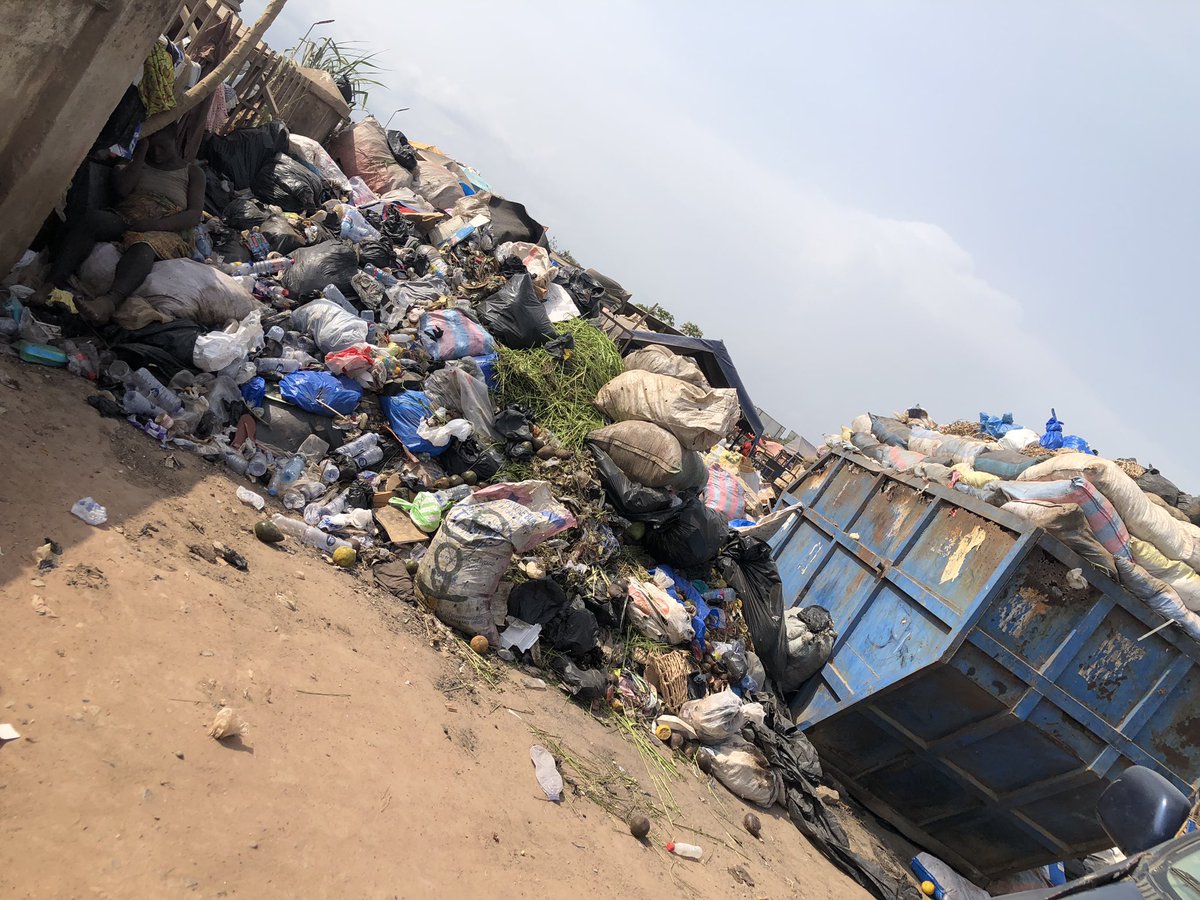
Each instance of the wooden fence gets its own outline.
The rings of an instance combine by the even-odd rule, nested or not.
[[[223,130],[226,134],[235,128],[256,126],[275,119],[286,121],[306,97],[310,83],[293,61],[273,50],[260,40],[250,52],[240,69],[227,81],[238,95],[238,102]],[[234,20],[234,42],[239,40],[251,30],[224,0],[184,0],[163,33],[179,46],[186,39],[193,40],[212,24],[228,19]]]

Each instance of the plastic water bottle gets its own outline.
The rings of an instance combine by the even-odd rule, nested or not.
[[[736,598],[736,593],[733,588],[725,587],[727,588],[716,589],[705,592],[701,597],[708,603],[725,604],[733,602]]]
[[[378,231],[366,221],[365,217],[354,207],[342,205],[337,205],[336,212],[341,218],[340,237],[358,243],[365,239],[377,240],[380,236]]]
[[[557,768],[552,754],[545,748],[540,745],[534,745],[530,751],[531,759],[534,765],[536,778],[549,800],[556,802],[560,802],[562,798],[563,784],[562,777]]]
[[[331,460],[326,460],[322,468],[321,475],[322,481],[327,484],[332,484],[336,482],[340,479],[341,471],[337,463]]]
[[[274,357],[259,357],[255,362],[257,373],[262,374],[288,374],[299,370],[300,364],[299,360]]]
[[[436,499],[440,507],[444,511],[456,503],[468,497],[472,494],[472,490],[470,486],[464,484],[451,488],[432,492],[432,496]]]
[[[317,502],[310,503],[304,510],[304,520],[309,525],[316,526],[325,516],[333,516],[344,512],[348,499],[349,489],[343,491],[328,503],[324,504]]]
[[[72,507],[70,512],[92,526],[98,526],[104,524],[107,520],[107,510],[90,496],[78,500]]]
[[[184,407],[179,397],[156,378],[144,367],[135,371],[132,376],[134,384],[140,392],[157,406],[169,413],[173,414],[178,412]]]
[[[335,285],[329,284],[322,291],[322,296],[326,299],[336,304],[346,311],[353,315],[357,316],[358,311]]]
[[[270,466],[272,461],[270,455],[265,451],[261,450],[257,450],[250,458],[247,464],[246,474],[251,477],[257,479],[263,477]]]
[[[675,855],[686,858],[696,860],[701,860],[703,851],[700,847],[692,844],[681,842],[672,841],[667,843],[666,847],[667,851]]]
[[[206,260],[212,258],[214,249],[206,227],[203,223],[195,227],[195,241],[197,253],[201,259]]]
[[[155,404],[138,390],[126,390],[121,402],[122,407],[127,414],[138,416],[145,416],[156,419],[167,414],[164,410]]]
[[[222,452],[222,458],[226,466],[237,475],[247,475],[248,465],[248,460],[238,452],[231,449],[227,449]]]
[[[358,469],[360,473],[365,471],[382,461],[384,453],[381,447],[376,446],[365,449],[351,458],[351,460]]]
[[[268,340],[277,343],[282,343],[286,334],[285,329],[279,325],[274,325],[266,332],[265,337]]]
[[[330,552],[340,547],[353,547],[349,542],[315,528],[295,519],[280,514],[276,514],[271,518],[281,532],[319,550]]]
[[[380,439],[380,437],[377,433],[369,432],[344,444],[337,449],[335,453],[351,458],[353,458],[363,451],[377,446]]]
[[[378,281],[386,288],[399,284],[399,280],[387,270],[381,269],[373,264],[367,264],[364,268],[365,271]]]
[[[329,448],[329,443],[316,434],[310,434],[300,445],[297,449],[298,453],[304,456],[309,464],[315,464],[323,458]]]
[[[283,493],[282,502],[285,508],[296,510],[302,509],[310,502],[316,500],[325,494],[327,487],[320,482],[309,482],[297,483]]]
[[[260,511],[265,508],[265,500],[261,495],[242,486],[239,486],[236,491],[236,496],[239,501]]]
[[[275,471],[268,487],[268,494],[273,497],[278,495],[289,488],[299,479],[305,468],[305,458],[298,453],[288,459],[286,463],[277,462]]]

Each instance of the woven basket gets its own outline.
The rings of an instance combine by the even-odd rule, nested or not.
[[[645,666],[644,677],[656,690],[666,710],[671,713],[676,713],[681,705],[688,699],[687,681],[690,673],[689,654],[683,651],[671,651],[654,655]]]

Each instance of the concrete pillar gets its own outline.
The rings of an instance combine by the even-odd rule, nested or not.
[[[47,3],[30,0],[0,0],[0,121],[5,125],[0,131],[0,276],[9,272],[63,194],[107,118],[138,71],[156,39],[179,7],[179,0],[56,0]]]

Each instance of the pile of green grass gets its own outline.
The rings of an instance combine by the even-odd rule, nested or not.
[[[552,432],[562,446],[572,450],[581,448],[588,433],[605,425],[605,419],[592,403],[601,387],[624,370],[620,354],[612,340],[600,330],[580,318],[555,325],[558,333],[574,335],[575,347],[567,360],[554,359],[545,349],[517,350],[499,347],[499,399],[501,407],[519,405],[533,416],[536,423]]]

